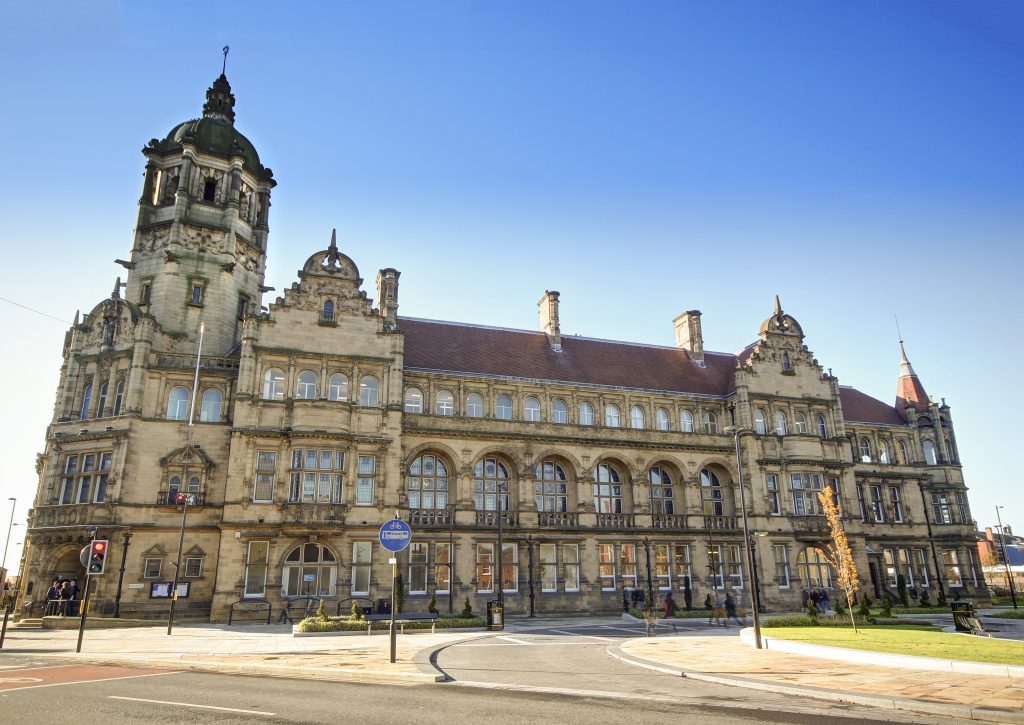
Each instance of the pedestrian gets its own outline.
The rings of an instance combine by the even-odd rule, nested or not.
[[[709,626],[714,626],[712,622],[717,621],[719,626],[728,626],[725,621],[725,613],[724,602],[721,594],[716,592],[714,600],[714,607],[711,618],[709,620]]]
[[[80,591],[78,586],[77,579],[71,579],[69,583],[69,614],[73,616],[79,613],[77,609]]]
[[[743,626],[744,622],[739,619],[737,615],[736,602],[731,592],[726,594],[724,603],[726,615],[726,626],[729,626],[728,622],[734,620],[739,626]]]
[[[628,613],[629,609],[629,587],[626,585],[623,586],[622,595],[623,611]]]
[[[45,611],[47,616],[53,616],[57,614],[59,610],[60,590],[60,584],[59,580],[55,580],[47,591],[46,596],[47,603]]]
[[[672,596],[671,591],[665,594],[664,606],[664,615],[666,618],[675,617],[677,608],[678,608]]]
[[[67,616],[70,599],[70,581],[65,579],[61,582],[59,594],[59,612],[60,616]]]

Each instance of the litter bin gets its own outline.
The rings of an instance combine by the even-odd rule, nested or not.
[[[503,602],[496,600],[489,600],[487,603],[487,608],[486,623],[489,630],[496,631],[503,630]]]
[[[951,607],[956,631],[970,633],[976,629],[971,626],[971,620],[976,618],[975,610],[973,604],[969,601],[953,601]]]

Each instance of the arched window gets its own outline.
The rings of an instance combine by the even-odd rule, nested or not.
[[[80,419],[84,420],[89,417],[89,412],[92,396],[92,392],[93,388],[92,384],[89,384],[84,387],[83,393],[82,404],[80,412]]]
[[[120,379],[117,383],[115,390],[114,402],[113,404],[112,415],[116,416],[120,415],[123,402],[124,387],[125,383],[124,379]]]
[[[467,396],[466,413],[467,417],[474,417],[479,418],[484,416],[484,409],[482,396],[476,393],[471,393]]]
[[[704,433],[714,434],[718,432],[717,416],[712,412],[706,410],[703,414]]]
[[[404,411],[407,413],[413,413],[417,414],[423,412],[423,395],[419,388],[408,388],[405,393],[404,402]]]
[[[601,463],[596,467],[594,475],[593,498],[596,513],[622,513],[622,489],[620,476],[618,472],[611,464]]]
[[[296,393],[296,398],[309,400],[316,399],[317,395],[317,375],[311,371],[307,370],[299,373],[297,380]]]
[[[929,440],[925,440],[922,445],[926,463],[928,465],[937,465],[937,458],[935,446],[933,442]]]
[[[454,397],[452,393],[446,390],[441,390],[436,394],[435,405],[435,414],[445,416],[454,416]]]
[[[594,425],[594,410],[592,405],[586,402],[582,402],[579,407],[579,424],[585,426],[590,426]]]
[[[168,487],[166,501],[166,505],[175,505],[177,502],[178,496],[181,491],[181,477],[178,475],[172,475],[168,480]]]
[[[474,506],[479,511],[498,511],[498,495],[501,494],[501,511],[509,511],[509,476],[507,468],[501,461],[495,458],[483,458],[477,462],[474,471]]]
[[[96,410],[96,417],[104,417],[104,410],[106,406],[108,390],[108,382],[103,382],[100,387]]]
[[[410,509],[446,509],[448,504],[448,469],[445,463],[439,458],[431,454],[424,454],[413,460],[409,467],[407,481],[408,504]]]
[[[263,399],[268,400],[284,400],[285,387],[284,382],[285,380],[283,371],[277,368],[269,368],[265,373],[264,380]]]
[[[663,408],[658,408],[656,411],[656,426],[658,431],[666,431],[670,430],[670,417],[668,411]]]
[[[788,372],[792,370],[791,363],[788,353],[784,352],[782,358],[782,369],[784,372]]]
[[[185,420],[188,414],[189,392],[186,387],[176,386],[169,392],[166,418],[173,420]]]
[[[683,410],[680,415],[680,431],[686,433],[692,433],[694,430],[694,419],[692,413],[688,410]]]
[[[221,417],[222,397],[220,390],[213,388],[205,390],[202,397],[200,420],[202,422],[209,422],[213,423],[220,422]]]
[[[336,373],[331,375],[329,380],[328,395],[328,399],[332,401],[344,401],[348,400],[348,377],[341,373]]]
[[[804,583],[805,588],[832,588],[832,569],[820,550],[815,547],[807,547],[799,552],[797,559],[797,566]]]
[[[906,444],[903,440],[897,440],[897,449],[899,458],[898,463],[905,465],[909,464],[909,460],[908,450]]]
[[[497,398],[495,410],[495,415],[497,419],[504,420],[512,420],[512,402],[510,396],[502,395]]]
[[[554,461],[546,460],[537,464],[535,472],[535,500],[537,511],[542,512],[564,512],[568,511],[567,498],[567,477],[561,465]]]
[[[335,309],[333,300],[326,300],[323,305],[322,318],[323,322],[334,322],[334,311]]]
[[[568,423],[568,409],[566,403],[560,399],[555,399],[552,404],[552,419],[554,423],[560,424],[564,424]]]
[[[539,422],[541,419],[541,408],[539,400],[536,397],[530,396],[524,400],[524,416],[526,421],[535,422]]]
[[[613,404],[606,404],[605,409],[605,427],[614,427],[616,428],[620,426],[620,411],[617,405]]]
[[[865,437],[861,437],[859,443],[860,456],[862,462],[872,462],[871,447],[869,440]]]
[[[765,413],[763,409],[757,408],[754,414],[755,432],[758,434],[763,435],[767,433],[767,421]]]
[[[795,414],[795,425],[797,434],[806,434],[808,431],[808,427],[806,415],[800,411]]]
[[[817,417],[818,433],[820,438],[824,439],[828,438],[828,430],[826,422],[825,416],[821,414],[818,414]]]
[[[788,434],[788,422],[785,413],[781,411],[774,412],[775,430],[776,435],[780,436],[784,436]]]
[[[700,477],[703,514],[709,516],[720,516],[725,515],[725,501],[722,484],[717,474],[708,468],[703,468],[700,473]]]
[[[315,543],[304,543],[294,548],[286,555],[282,576],[282,587],[284,595],[289,597],[304,596],[334,596],[338,564],[335,554],[326,546]]]
[[[632,406],[630,414],[631,427],[634,429],[644,429],[646,425],[645,418],[645,414],[643,410],[640,406]]]
[[[378,388],[378,382],[376,378],[372,376],[364,376],[360,382],[360,405],[364,407],[375,407],[379,405]]]
[[[669,473],[659,466],[653,466],[649,472],[649,477],[652,514],[674,514],[674,503],[672,483]]]
[[[889,456],[887,444],[883,441],[880,441],[878,445],[878,452],[879,462],[883,464],[889,464]]]

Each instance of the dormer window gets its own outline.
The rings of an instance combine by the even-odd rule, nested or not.
[[[782,372],[791,372],[792,370],[791,362],[788,353],[783,353],[782,360]]]
[[[208,202],[216,202],[217,182],[215,179],[207,178],[204,183],[202,200]]]
[[[323,305],[322,314],[322,322],[334,322],[335,307],[332,300],[326,300]]]

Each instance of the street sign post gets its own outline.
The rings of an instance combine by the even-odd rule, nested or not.
[[[379,539],[382,546],[388,551],[396,554],[410,546],[412,535],[412,530],[408,523],[398,518],[395,518],[386,522],[380,527]],[[396,616],[395,595],[397,576],[397,557],[388,559],[392,566],[392,581],[391,614],[389,631],[390,641],[390,663],[396,663]]]

